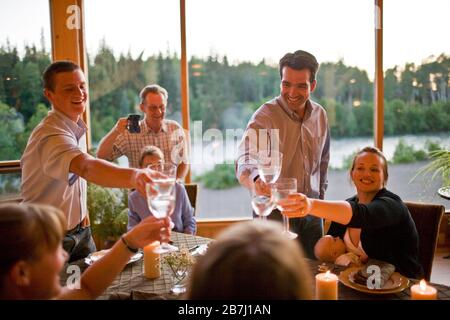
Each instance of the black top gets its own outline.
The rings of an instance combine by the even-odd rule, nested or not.
[[[391,263],[396,267],[396,271],[407,277],[419,279],[423,277],[423,270],[420,264],[418,254],[419,242],[417,230],[414,222],[406,206],[402,201],[399,196],[383,188],[377,193],[372,201],[368,204],[359,204],[357,196],[347,199],[352,208],[353,215],[350,222],[346,225],[332,222],[328,232],[329,235],[338,236],[343,239],[347,227],[357,228],[361,228],[361,243],[364,250],[369,257]]]

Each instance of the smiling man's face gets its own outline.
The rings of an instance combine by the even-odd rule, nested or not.
[[[81,70],[74,70],[76,71],[63,72],[57,73],[54,77],[54,89],[45,89],[44,93],[55,109],[63,113],[71,119],[76,122],[83,113],[85,109],[88,96],[85,77]]]
[[[166,106],[166,102],[161,94],[157,93],[149,92],[145,97],[144,102],[140,106],[142,111],[145,115],[145,120],[148,126],[154,130],[161,128],[165,116]]]
[[[285,66],[282,70],[282,76],[281,83],[280,87],[281,95],[284,99],[292,111],[299,111],[300,108],[304,106],[310,95],[315,89],[316,81],[310,82],[311,73],[309,69],[298,70]]]

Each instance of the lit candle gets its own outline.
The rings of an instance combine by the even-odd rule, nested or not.
[[[334,274],[328,271],[325,273],[321,273],[316,275],[316,300],[338,300],[338,277]]]
[[[411,288],[411,299],[414,300],[436,300],[437,298],[437,290],[433,287],[429,285],[427,285],[425,280],[421,280],[419,284],[413,285]]]
[[[156,241],[144,247],[144,273],[145,277],[152,279],[157,278],[161,275],[160,266],[160,254],[155,253],[154,250],[160,245],[159,241]]]

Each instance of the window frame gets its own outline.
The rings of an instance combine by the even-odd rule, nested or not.
[[[72,60],[80,65],[88,80],[88,71],[84,32],[84,0],[49,0],[51,37],[52,41],[52,61],[66,59]],[[374,92],[374,145],[381,150],[383,149],[384,105],[383,50],[383,0],[374,0],[375,18],[374,30],[376,35],[375,40],[375,69]],[[189,132],[190,115],[189,112],[189,82],[188,61],[186,47],[186,0],[180,0],[180,16],[181,68],[181,101],[182,123],[183,128]],[[80,28],[69,30],[66,26],[66,21],[68,16],[67,7],[75,4],[80,10]],[[20,164],[20,160],[12,160],[8,161],[0,161],[0,174],[5,173],[16,173],[21,171]],[[88,148],[92,145],[91,136],[90,111],[89,100],[82,118],[88,127],[87,136],[87,142]],[[187,183],[191,182],[191,173],[189,172],[186,178]]]

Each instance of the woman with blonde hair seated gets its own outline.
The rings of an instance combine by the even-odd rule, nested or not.
[[[283,236],[281,225],[275,222],[255,220],[236,224],[226,230],[212,243],[204,256],[200,256],[193,268],[190,280],[187,298],[193,299],[312,299],[311,276],[307,265],[304,260],[302,251],[298,243]]]
[[[415,224],[406,206],[399,196],[389,191],[385,187],[388,177],[388,167],[386,159],[381,151],[373,147],[365,147],[355,155],[350,172],[351,179],[356,188],[356,195],[344,201],[331,201],[311,199],[302,194],[293,194],[283,205],[285,214],[291,217],[300,217],[308,214],[327,219],[332,221],[328,234],[334,237],[341,237],[348,249],[358,250],[361,255],[367,256],[371,259],[375,259],[387,262],[395,266],[397,271],[407,277],[419,278],[424,274],[418,258],[419,239]]]
[[[169,236],[169,219],[160,220],[150,217],[144,220],[132,230],[123,235],[105,256],[88,268],[81,276],[78,289],[70,289],[66,287],[61,288],[59,275],[68,257],[62,246],[62,242],[67,224],[63,213],[58,209],[45,205],[21,204],[6,204],[0,206],[0,299],[93,299],[100,295],[122,270],[137,249],[161,238],[161,229],[165,228],[162,236]]]

